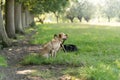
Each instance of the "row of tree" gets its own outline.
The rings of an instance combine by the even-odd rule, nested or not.
[[[66,5],[69,2],[66,0],[7,0],[3,1],[5,0],[0,0],[1,1],[0,16],[0,38],[2,42],[0,42],[4,45],[9,46],[12,44],[11,38],[14,39],[18,38],[16,36],[17,33],[24,34],[25,32],[24,33],[24,28],[29,26],[34,23],[34,16],[38,16],[36,15],[41,14],[48,12],[53,12],[55,15],[58,21],[58,15]],[[2,3],[6,2],[5,3],[5,4]],[[3,16],[4,14],[4,18]]]
[[[91,19],[91,17],[94,13],[94,9],[93,11],[94,7],[93,4],[87,1],[87,0],[83,0],[85,1],[77,2],[79,1],[75,2],[74,3],[71,7],[70,5],[70,9],[69,7],[68,10],[66,12],[66,16],[69,20],[70,19],[71,22],[73,22],[73,20],[76,16],[78,18],[81,23],[83,17],[87,22]]]
[[[57,23],[62,12],[62,16],[64,13],[68,19],[72,22],[74,21],[74,18],[78,18],[81,23],[83,17],[87,22],[96,14],[96,15],[99,19],[100,16],[107,16],[109,23],[112,17],[118,17],[120,20],[120,0],[105,0],[104,6],[103,4],[92,5],[94,4],[89,1],[91,0],[0,0],[1,4],[0,11],[0,38],[2,42],[2,44],[7,45],[5,46],[10,46],[12,42],[11,39],[11,38],[15,39],[17,38],[16,35],[17,33],[21,34],[25,34],[24,29],[24,28],[29,26],[34,23],[34,17],[36,16],[40,16],[38,15],[46,13],[53,12],[56,18]],[[71,3],[72,1],[73,5],[71,6],[69,6],[69,1]],[[39,20],[39,21],[43,23],[43,21],[40,17]],[[67,8],[64,7],[68,6],[67,7]]]
[[[74,18],[78,18],[81,23],[83,17],[87,22],[94,16],[95,18],[95,16],[99,18],[100,17],[107,17],[109,23],[111,20],[111,18],[116,17],[120,20],[120,0],[104,0],[104,1],[103,3],[99,3],[95,4],[91,2],[89,1],[91,0],[75,0],[71,3],[73,3],[66,12],[66,18],[70,20],[72,23],[74,19]]]

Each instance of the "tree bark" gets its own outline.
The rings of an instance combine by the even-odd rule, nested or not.
[[[29,20],[29,13],[28,9],[25,9],[25,17],[26,27],[29,27],[29,23],[30,25]]]
[[[34,16],[35,15],[31,14],[31,23],[35,22],[34,21]]]
[[[59,17],[57,16],[56,15],[57,23],[59,22]]]
[[[71,23],[73,23],[73,19],[70,19]]]
[[[29,12],[29,25],[32,26],[30,25],[34,23],[34,15],[33,14]]]
[[[33,27],[35,26],[34,17],[34,15],[32,14],[30,14],[30,26]]]
[[[77,18],[78,18],[81,23],[82,21],[82,16],[78,16]]]
[[[23,28],[26,27],[26,23],[25,20],[26,22],[25,17],[25,13],[26,12],[22,11],[22,24]]]
[[[70,18],[71,23],[73,23],[74,17],[70,17],[69,20]]]
[[[13,38],[16,39],[15,30],[14,17],[14,0],[6,0],[6,17],[5,15],[6,19],[6,24],[5,28],[6,26],[6,31],[8,35],[9,38]]]
[[[59,16],[57,12],[53,12],[56,18],[56,21],[58,24],[59,20]]]
[[[3,23],[3,18],[1,8],[0,9],[0,38],[1,36],[3,46],[10,46],[11,44],[11,42],[6,33],[4,24]]]
[[[21,4],[19,3],[15,3],[15,29],[16,33],[24,34],[24,31],[22,25],[22,18],[21,20],[22,15],[21,12],[22,14],[21,9]]]
[[[108,18],[108,22],[110,22],[111,21],[109,15]]]

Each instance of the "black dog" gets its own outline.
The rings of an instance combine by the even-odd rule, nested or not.
[[[66,52],[73,52],[78,50],[77,46],[72,44],[68,44],[61,46],[63,47],[63,51]]]

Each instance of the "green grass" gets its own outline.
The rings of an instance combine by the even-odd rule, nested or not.
[[[25,57],[23,61],[20,63],[24,65],[28,65],[32,64],[30,65],[37,64],[48,64],[46,65],[50,64],[55,65],[55,64],[64,65],[73,66],[77,66],[84,65],[80,63],[82,63],[80,58],[78,58],[80,57],[74,54],[70,54],[66,53],[67,54],[59,52],[57,57],[50,58],[46,59],[47,58],[41,57],[39,56],[34,54],[34,53],[29,55]]]
[[[41,25],[38,25],[36,31],[37,29],[37,33],[33,36],[35,40],[31,40],[31,43],[34,44],[43,44],[51,40],[52,39],[54,34],[57,34],[61,32],[67,33],[69,37],[65,44],[73,44],[77,45],[78,49],[80,49],[76,52],[70,53],[65,54],[62,50],[58,53],[56,58],[54,58],[44,59],[35,55],[30,55],[22,61],[22,64],[53,64],[51,65],[58,64],[73,66],[80,66],[80,67],[77,68],[77,70],[73,68],[74,69],[70,69],[63,71],[63,73],[80,78],[83,78],[91,80],[119,80],[120,76],[120,57],[119,59],[120,53],[120,27],[102,26],[95,25],[81,24],[45,24]],[[83,67],[81,67],[81,65],[82,64]]]
[[[56,77],[53,77],[57,75],[52,71],[51,71],[48,69],[44,70],[39,71],[39,70],[36,71],[29,75],[32,76],[40,76],[42,79],[47,80],[57,80]]]
[[[0,56],[0,66],[7,66],[7,63],[4,57],[2,56]]]

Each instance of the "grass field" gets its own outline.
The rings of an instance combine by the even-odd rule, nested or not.
[[[60,65],[65,65],[69,66],[67,70],[62,71],[63,74],[68,74],[82,80],[119,80],[120,78],[120,27],[104,26],[93,25],[83,24],[45,24],[41,25],[38,25],[36,29],[37,31],[37,33],[33,36],[35,40],[31,40],[31,43],[34,44],[43,44],[51,40],[52,39],[54,34],[62,32],[66,33],[69,37],[65,44],[76,44],[79,50],[76,52],[70,52],[65,54],[62,50],[58,53],[56,58],[48,58],[50,59],[41,58],[35,55],[31,55],[27,56],[26,57],[23,61],[22,64],[26,65],[29,64],[48,64],[55,65],[53,64]],[[72,68],[70,67],[71,65],[72,67]],[[74,67],[76,68],[73,68]]]
[[[7,66],[7,62],[5,58],[4,57],[0,55],[0,66]]]

